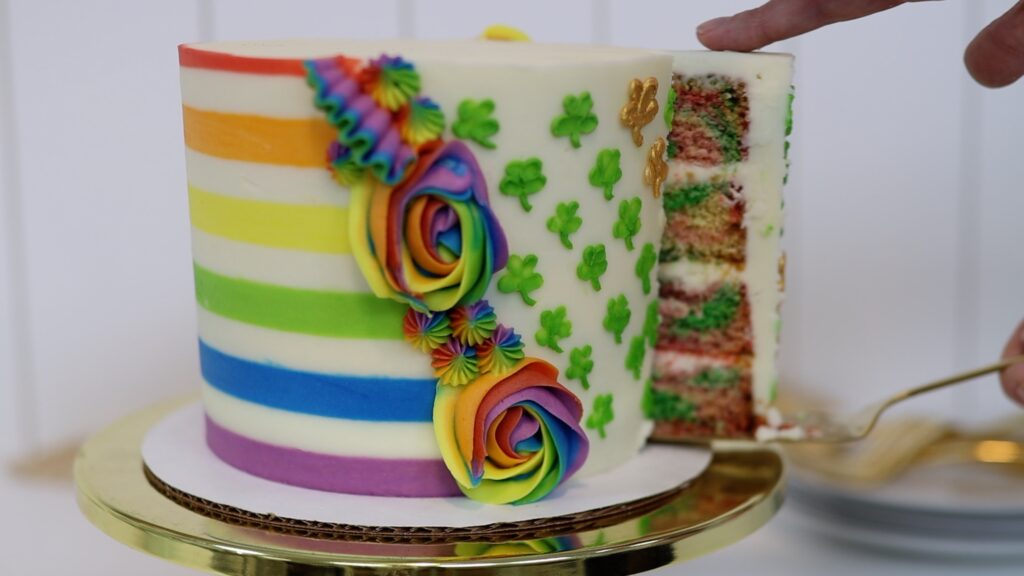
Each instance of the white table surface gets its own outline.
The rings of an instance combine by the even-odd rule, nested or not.
[[[5,470],[0,472],[0,507],[5,517],[0,530],[0,574],[103,576],[137,575],[156,576],[186,576],[197,572],[171,565],[115,542],[90,525],[79,512],[74,500],[74,491],[69,479],[28,481],[14,478]],[[902,556],[854,547],[815,534],[813,521],[792,506],[787,506],[772,522],[741,543],[682,565],[668,567],[649,573],[660,576],[679,574],[705,574],[722,575],[745,574],[755,569],[757,576],[816,574],[834,576],[948,576],[964,574],[987,576],[1018,575],[1024,571],[1024,562],[984,563]]]

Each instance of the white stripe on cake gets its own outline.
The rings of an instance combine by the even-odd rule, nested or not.
[[[269,247],[232,240],[210,234],[192,227],[192,250],[194,262],[200,266],[221,275],[292,288],[324,291],[366,293],[371,292],[353,256],[349,254],[337,255]]]
[[[324,417],[270,408],[228,395],[204,383],[203,388],[203,405],[209,417],[221,426],[237,434],[266,443],[335,456],[383,458],[441,459],[433,429],[431,422],[377,422]]]
[[[403,340],[341,339],[286,332],[247,324],[219,316],[200,307],[198,313],[199,336],[212,347],[229,355],[257,362],[270,362],[284,367],[302,371],[367,376],[384,376],[396,378],[433,378],[429,355],[423,354]]]
[[[323,118],[323,113],[316,109],[313,102],[313,93],[302,77],[286,75],[252,74],[221,71],[197,68],[180,67],[183,105],[203,110],[211,110],[219,112],[265,116],[280,118]]]
[[[328,205],[344,207],[349,204],[349,189],[340,185],[333,180],[325,164],[323,168],[306,168],[249,162],[219,158],[186,148],[186,161],[189,184],[206,192],[249,200],[301,205]]]

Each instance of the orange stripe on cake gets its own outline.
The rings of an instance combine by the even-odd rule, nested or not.
[[[329,143],[337,137],[337,130],[323,119],[283,119],[252,115],[226,113],[196,109],[184,105],[183,114],[186,146],[195,151],[219,158],[259,163],[303,167],[323,167],[327,165],[326,155]]]
[[[301,59],[265,58],[246,57],[226,53],[203,50],[189,45],[179,45],[179,64],[184,67],[199,68],[242,73],[274,75],[284,75],[305,77],[306,73]]]

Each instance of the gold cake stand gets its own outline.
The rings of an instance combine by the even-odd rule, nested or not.
[[[356,576],[384,574],[463,574],[472,576],[541,573],[547,576],[635,573],[694,558],[738,541],[769,521],[782,503],[783,463],[778,453],[769,448],[748,444],[716,445],[709,467],[667,502],[651,512],[615,521],[601,528],[580,530],[551,537],[505,542],[392,543],[319,539],[222,522],[179,506],[153,488],[145,478],[140,448],[146,432],[165,416],[186,402],[175,402],[143,410],[98,433],[83,446],[75,464],[78,505],[91,522],[113,538],[129,546],[184,566],[219,574],[246,576]]]

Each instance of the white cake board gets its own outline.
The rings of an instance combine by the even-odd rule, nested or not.
[[[711,453],[707,448],[658,445],[646,446],[639,455],[614,470],[584,479],[572,479],[540,502],[516,506],[487,505],[464,498],[393,498],[332,493],[272,482],[236,469],[220,460],[206,447],[202,404],[195,403],[172,413],[148,432],[142,446],[143,461],[154,475],[169,486],[195,497],[256,514],[273,514],[281,518],[360,526],[444,527],[461,528],[508,522],[520,522],[579,513],[650,497],[669,491],[698,476],[710,463]]]

